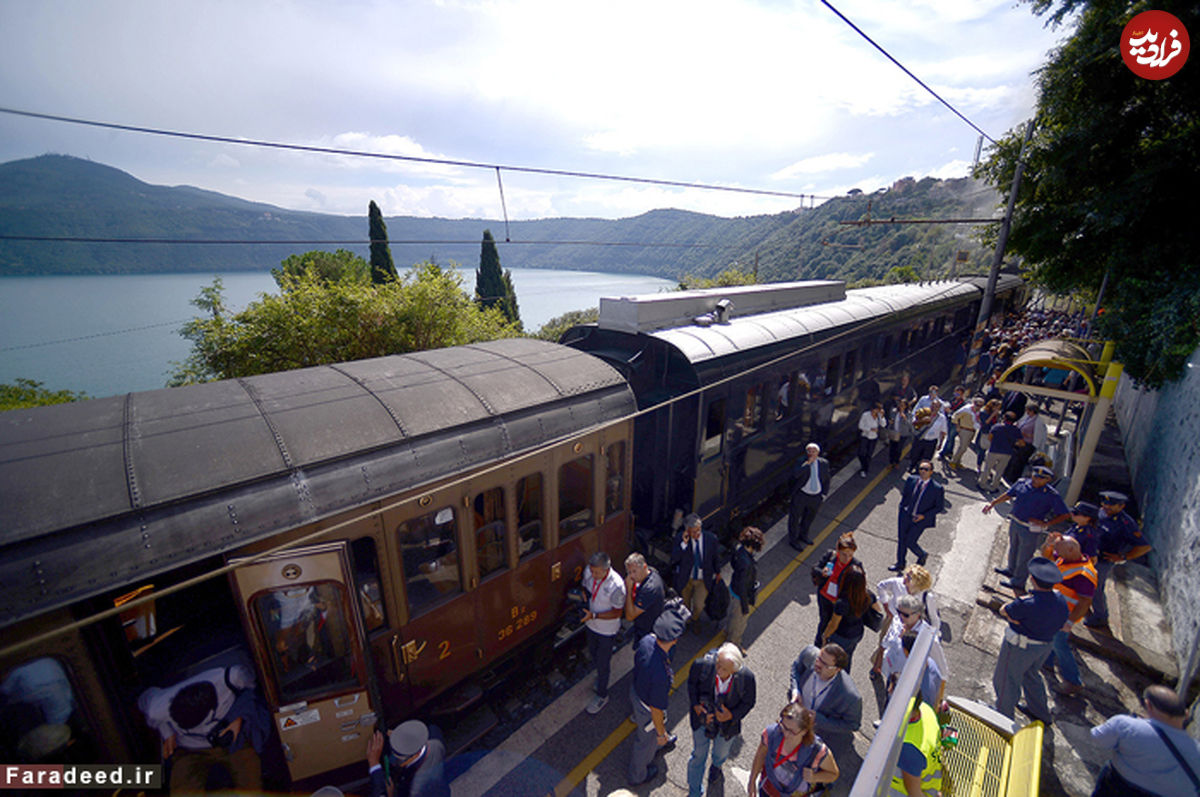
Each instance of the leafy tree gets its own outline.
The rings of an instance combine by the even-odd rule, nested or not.
[[[599,313],[598,307],[581,310],[574,310],[555,317],[548,321],[534,333],[533,337],[554,342],[558,341],[565,332],[573,326],[597,322]]]
[[[1200,71],[1190,65],[1168,79],[1153,81],[1138,77],[1123,64],[1118,41],[1124,25],[1135,15],[1150,8],[1168,11],[1186,20],[1196,20],[1195,4],[1174,0],[1129,3],[1112,0],[1029,0],[1036,14],[1049,14],[1048,25],[1058,25],[1077,10],[1073,33],[1040,70],[1037,125],[1029,150],[1007,249],[1024,257],[1035,281],[1054,292],[1096,293],[1107,274],[1098,331],[1116,342],[1116,357],[1134,379],[1152,388],[1177,379],[1200,340],[1200,237],[1195,235],[1196,186],[1200,184]],[[1025,126],[1000,140],[978,173],[1005,192],[1011,182]]]
[[[502,270],[496,244],[490,230],[484,230],[480,256],[480,266],[476,273],[475,300],[482,308],[498,308],[508,321],[520,327],[519,307],[511,279],[511,271]]]
[[[394,264],[388,240],[387,229],[380,210],[376,203],[372,200],[369,204],[370,269],[371,281],[377,285],[396,281],[399,277]]]
[[[357,255],[342,248],[333,253],[317,250],[297,255],[292,255],[283,260],[280,268],[272,269],[271,272],[277,284],[282,288],[286,279],[298,277],[311,270],[321,281],[328,283],[346,280],[354,282],[365,283],[371,281],[372,271],[367,262]]]
[[[743,271],[737,266],[731,266],[715,276],[710,278],[685,275],[679,279],[678,290],[692,290],[757,284],[757,280],[751,272]]]
[[[14,383],[0,383],[0,411],[50,405],[85,400],[90,397],[85,393],[66,390],[52,391],[45,388],[41,382],[23,378],[17,378]]]
[[[325,281],[313,268],[282,278],[280,295],[263,294],[240,313],[230,314],[225,308],[219,280],[204,289],[192,303],[206,314],[187,323],[180,332],[193,343],[188,360],[176,365],[170,384],[177,385],[265,373],[514,336],[519,332],[496,310],[480,310],[463,290],[461,277],[452,269],[444,270],[429,262],[411,268],[402,279],[378,285],[362,280]]]

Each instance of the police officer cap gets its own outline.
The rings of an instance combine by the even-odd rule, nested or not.
[[[1082,501],[1078,501],[1071,511],[1072,514],[1081,515],[1094,519],[1098,518],[1098,507],[1093,503]]]
[[[401,759],[406,759],[420,752],[429,740],[429,732],[427,726],[419,720],[409,720],[399,725],[390,732],[389,737],[390,746],[393,754]]]
[[[1058,567],[1049,559],[1040,556],[1032,559],[1029,564],[1029,574],[1035,580],[1044,584],[1055,584],[1060,583],[1062,579],[1061,572]]]
[[[1128,496],[1118,491],[1104,491],[1100,493],[1101,502],[1107,504],[1124,504],[1128,502]]]
[[[655,622],[653,628],[653,633],[657,639],[666,642],[677,640],[684,632],[686,624],[686,618],[678,611],[669,608],[661,613]]]
[[[1039,465],[1033,468],[1033,475],[1048,478],[1054,478],[1054,473],[1052,469],[1048,467]]]

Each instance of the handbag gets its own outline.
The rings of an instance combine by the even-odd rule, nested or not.
[[[883,613],[873,607],[873,605],[868,607],[867,611],[863,614],[863,622],[866,627],[873,631],[879,632],[884,618]]]
[[[705,611],[712,620],[718,621],[723,619],[728,612],[730,601],[730,592],[724,580],[719,577],[714,581],[713,587],[708,593],[705,603]]]

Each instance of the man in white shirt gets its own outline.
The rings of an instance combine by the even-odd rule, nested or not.
[[[587,707],[588,714],[596,714],[607,704],[611,659],[625,606],[625,582],[611,567],[610,557],[601,550],[589,557],[588,566],[582,580],[582,585],[589,598],[588,607],[584,614],[589,653],[596,665],[597,673],[595,696]]]
[[[956,446],[949,464],[952,468],[961,468],[961,460],[977,433],[981,423],[979,413],[985,403],[983,397],[976,397],[971,401],[966,403],[951,416],[951,422],[957,429]]]
[[[876,401],[872,408],[862,413],[858,426],[860,433],[858,452],[858,457],[860,464],[860,477],[865,478],[868,473],[870,460],[880,432],[885,427],[887,422],[884,413],[882,403]]]

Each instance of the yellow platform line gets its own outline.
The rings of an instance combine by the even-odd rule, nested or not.
[[[751,614],[768,599],[826,538],[840,528],[846,518],[879,484],[885,476],[895,471],[889,466],[874,477],[863,488],[821,531],[810,545],[800,552],[759,592],[757,604],[751,608]],[[636,729],[634,723],[627,718],[573,769],[568,773],[555,789],[555,797],[566,797],[597,766]],[[671,690],[672,695],[686,680],[686,674],[696,660],[718,645],[723,636],[719,631],[685,665],[676,670]]]

